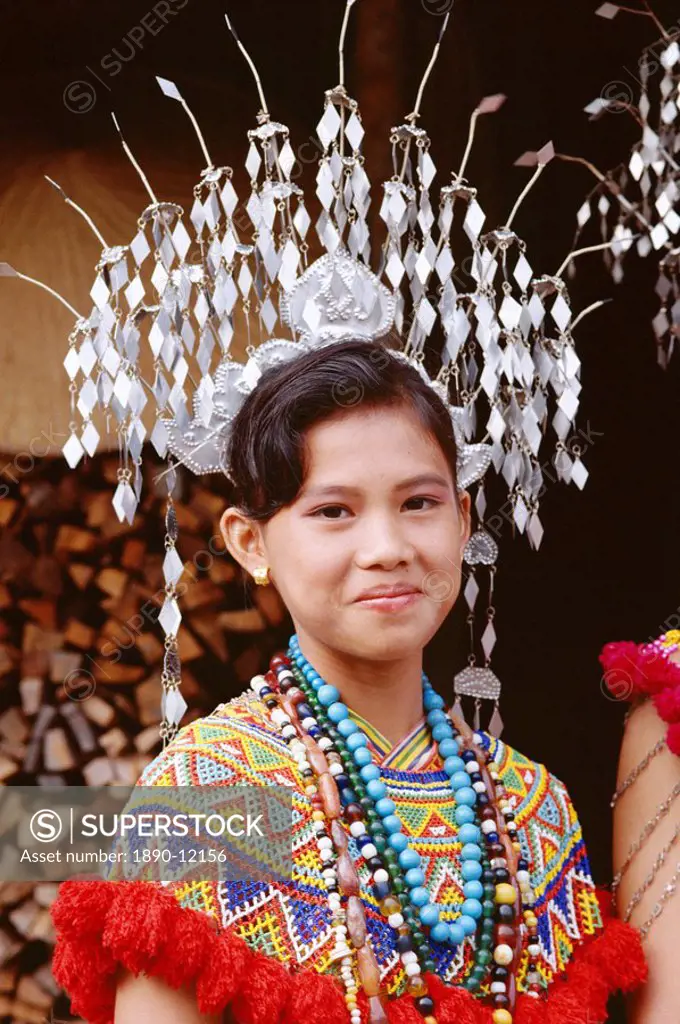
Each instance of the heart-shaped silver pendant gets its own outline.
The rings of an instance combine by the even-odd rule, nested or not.
[[[488,565],[494,564],[497,560],[499,551],[497,544],[489,534],[483,530],[478,530],[471,536],[466,545],[463,554],[464,561],[471,565],[483,564]]]

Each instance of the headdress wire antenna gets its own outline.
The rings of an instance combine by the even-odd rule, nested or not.
[[[262,118],[268,122],[270,119],[270,115],[263,89],[261,79],[254,62],[244,45],[241,41],[227,13],[224,16],[228,28],[251,70],[256,86],[260,101]],[[291,235],[294,229],[289,200],[286,204],[286,209],[285,213]],[[276,172],[280,182],[284,181],[283,175],[279,163],[278,158],[275,161]],[[250,326],[248,318],[246,316],[246,326],[250,338]],[[356,0],[351,0],[352,4]]]
[[[420,115],[420,108],[426,86],[439,55],[442,41],[450,20],[451,10],[448,10],[439,32],[432,54],[419,85],[414,107],[411,113],[405,116],[404,120],[414,125]],[[403,182],[409,157],[412,140],[410,136],[405,143],[401,170],[399,174],[399,181]],[[386,238],[382,246],[382,264],[384,262],[390,238]]]
[[[344,13],[341,29],[338,48],[339,66],[339,84],[341,88],[345,88],[345,75],[344,52],[345,41],[349,18],[350,9],[358,0],[347,0]]]
[[[429,62],[424,73],[419,86],[413,111],[406,116],[405,120],[414,126],[420,114],[420,108],[426,86],[439,55],[442,41],[450,20],[452,7],[447,13],[443,22]],[[399,180],[403,182],[408,160],[411,144],[411,138],[409,138],[406,143]]]
[[[0,262],[0,277],[17,277],[39,287],[50,294],[61,302],[80,322],[86,319],[57,291],[39,280],[18,271],[11,265],[5,262]]]
[[[339,89],[344,92],[345,90],[345,69],[344,50],[349,18],[350,10],[357,0],[346,0],[338,47],[339,75]],[[340,111],[340,116],[341,120],[340,129],[339,147],[340,157],[344,156],[345,128],[345,108],[343,104]]]
[[[599,308],[613,301],[613,298],[606,298],[594,302],[579,313],[570,326],[570,330],[572,333],[575,328],[585,317]]]
[[[112,119],[115,127],[119,135],[122,146],[128,158],[136,170],[150,197],[154,205],[158,206],[158,201],[148,180],[141,167],[134,156],[123,136],[115,114],[111,112]]]
[[[605,250],[613,247],[617,244],[617,240],[615,239],[573,250],[569,252],[556,272],[554,276],[560,278],[572,260],[581,255]],[[631,243],[641,236],[638,235],[632,235],[626,238],[626,242],[630,241]]]
[[[45,179],[58,191],[66,203],[76,210],[83,218],[91,229],[101,244],[103,249],[109,248],[106,241],[90,216],[66,194],[63,188],[55,181],[47,175],[44,175]]]
[[[636,15],[648,17],[653,21],[665,41],[671,40],[671,36],[661,21],[652,9],[648,0],[640,0],[644,9],[640,10],[619,4],[614,5],[610,4],[604,4],[595,13],[603,17],[610,19],[614,17],[621,12]],[[605,13],[604,8],[610,9]]]
[[[591,162],[584,158],[562,153],[556,153],[555,157],[563,161],[568,162],[579,163],[586,167],[601,184],[607,185],[608,191],[624,210],[632,216],[644,227],[650,232],[654,229],[649,222],[626,197],[616,190],[609,187],[609,179]],[[666,242],[663,247],[669,250],[673,248],[670,242]]]
[[[227,26],[248,64],[254,77],[263,113],[269,119],[269,112],[263,90],[261,80],[254,63],[248,52],[238,36],[227,13],[225,13],[225,19]]]
[[[201,131],[195,116],[174,82],[156,75],[156,79],[161,89],[165,95],[176,100],[181,104],[188,116],[194,129],[206,161],[206,168],[211,170],[214,166],[203,135]]]

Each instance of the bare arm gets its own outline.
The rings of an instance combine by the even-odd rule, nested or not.
[[[121,972],[116,991],[114,1024],[157,1024],[161,1021],[168,1021],[174,1024],[227,1024],[228,1016],[202,1015],[198,1009],[195,990],[187,988],[173,989],[160,979],[142,974],[136,976],[129,972]]]
[[[630,914],[630,923],[641,930],[648,924],[655,906],[680,866],[680,839],[673,838],[680,825],[680,797],[672,798],[673,790],[680,782],[680,760],[664,746],[616,803],[614,817],[614,872],[624,871],[617,894],[618,914],[624,918],[634,898],[637,904]],[[678,891],[667,900],[660,916],[655,919],[643,941],[649,969],[649,981],[634,999],[629,1019],[632,1024],[677,1024],[680,1001],[680,973],[677,956],[677,942],[680,931],[680,881]],[[667,725],[660,719],[651,703],[647,701],[632,712],[626,726],[619,763],[618,786],[622,783],[665,735]],[[637,853],[630,857],[631,848],[640,841],[643,831],[650,832]],[[670,807],[664,815],[660,809],[667,801]],[[651,824],[655,817],[659,821],[652,830]]]

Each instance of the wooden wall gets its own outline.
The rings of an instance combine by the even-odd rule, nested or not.
[[[134,784],[144,766],[159,750],[162,630],[155,620],[163,600],[163,496],[154,490],[150,455],[143,500],[134,526],[120,525],[110,503],[118,458],[103,454],[73,473],[61,458],[14,465],[11,455],[2,458],[3,480],[10,491],[0,502],[0,784],[50,785],[56,783],[79,785]],[[184,618],[179,637],[183,668],[183,693],[189,705],[182,726],[241,691],[273,650],[285,647],[289,633],[287,616],[273,588],[258,588],[249,583],[224,549],[217,523],[228,502],[228,485],[210,477],[210,486],[189,474],[179,479],[177,509],[180,528],[178,550],[186,565],[179,587],[186,589],[180,601]],[[56,886],[0,883],[0,1019],[37,1024],[45,1019],[57,994],[49,970],[52,929],[48,910]],[[57,1017],[67,1019],[68,1003],[62,995],[53,1006]]]

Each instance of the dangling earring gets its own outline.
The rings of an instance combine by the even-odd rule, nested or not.
[[[270,584],[269,566],[264,566],[258,567],[253,571],[252,575],[255,582],[258,585],[264,586]]]
[[[478,731],[481,726],[481,701],[486,700],[493,702],[493,710],[487,731],[497,738],[501,736],[503,726],[499,705],[501,682],[490,667],[492,652],[496,642],[496,634],[494,626],[495,609],[493,599],[495,576],[497,569],[498,545],[484,527],[484,515],[486,508],[483,481],[478,488],[475,505],[479,518],[479,525],[466,544],[463,554],[463,560],[469,567],[469,574],[463,593],[468,609],[466,620],[470,630],[471,651],[468,657],[468,666],[454,676],[454,689],[455,697],[454,712],[464,718],[461,698],[468,697],[474,699],[474,711],[473,728]],[[475,605],[480,588],[476,578],[478,566],[487,567],[489,576],[485,627],[481,637],[481,645],[485,658],[483,666],[478,665],[475,650]]]

